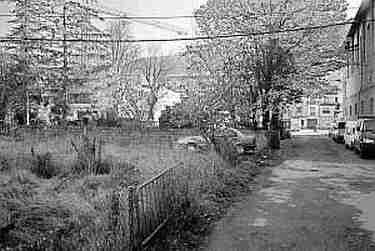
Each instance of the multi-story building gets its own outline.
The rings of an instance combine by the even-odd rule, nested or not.
[[[344,95],[343,90],[342,71],[337,71],[326,77],[329,84],[324,90],[314,95],[304,96],[301,103],[293,105],[285,114],[284,118],[290,118],[292,122],[292,126],[296,129],[310,129],[319,128],[324,129],[329,128],[330,124],[336,121],[343,119],[343,111],[342,107]]]
[[[348,34],[346,42],[347,56],[347,67],[345,89],[345,116],[347,120],[355,120],[361,117],[375,116],[375,61],[375,46],[374,42],[375,34],[375,25],[373,21],[375,17],[375,3],[371,0],[363,0]]]

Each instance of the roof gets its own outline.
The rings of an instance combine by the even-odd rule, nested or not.
[[[351,26],[348,34],[347,37],[352,37],[355,32],[360,25],[362,23],[360,23],[368,11],[370,7],[370,4],[372,0],[362,0],[360,7],[354,19],[354,23]]]

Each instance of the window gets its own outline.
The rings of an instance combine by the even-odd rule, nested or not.
[[[335,103],[338,103],[338,97],[335,97]]]
[[[355,107],[355,112],[354,110],[356,116],[358,113],[358,104],[356,102]]]
[[[338,125],[338,129],[345,129],[345,127],[346,123],[344,122],[339,122]]]
[[[328,110],[323,110],[322,113],[325,114],[330,114],[330,111]]]
[[[374,132],[375,130],[375,120],[369,120],[364,122],[364,127],[365,131],[367,131]]]
[[[349,116],[352,116],[352,105],[350,105],[349,108]]]
[[[374,104],[375,106],[374,102],[374,98],[371,98],[370,101],[370,113],[373,114],[374,114],[374,108],[375,110]]]
[[[363,114],[365,113],[364,108],[365,110],[364,101],[361,101],[360,113]]]
[[[316,107],[310,107],[310,116],[316,116]]]

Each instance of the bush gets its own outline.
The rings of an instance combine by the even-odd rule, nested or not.
[[[79,144],[72,142],[72,144],[77,154],[76,164],[73,167],[73,172],[80,174],[92,174],[96,175],[101,174],[106,174],[110,173],[111,169],[111,163],[107,162],[103,162],[101,158],[102,154],[102,149],[103,143],[102,141],[98,141],[95,137],[91,139],[90,137],[84,136]]]
[[[219,139],[215,139],[215,150],[223,159],[227,161],[231,164],[234,165],[237,163],[238,154],[232,142],[227,138],[217,138]]]
[[[50,152],[39,154],[34,152],[33,148],[32,150],[32,154],[33,158],[31,164],[31,172],[37,176],[37,177],[45,179],[50,179],[55,176],[59,174],[59,170],[60,171],[58,167],[52,163],[51,158],[52,156]]]
[[[95,174],[100,175],[110,174],[112,169],[113,165],[112,161],[110,159],[106,159],[99,162],[97,161],[95,164]]]
[[[82,200],[76,199],[71,195],[63,197],[61,196],[57,197],[51,194],[38,195],[38,189],[40,189],[31,179],[20,181],[17,175],[9,178],[6,182],[0,182],[0,210],[1,214],[0,221],[0,250],[78,250],[83,244],[88,242],[89,237],[81,234],[86,228],[93,227],[94,217],[90,210],[86,208]],[[5,181],[4,177],[0,177]],[[29,174],[27,176],[34,176]]]

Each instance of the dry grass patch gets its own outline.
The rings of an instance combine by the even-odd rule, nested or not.
[[[212,164],[211,160],[212,156],[179,150],[174,147],[173,143],[178,136],[171,137],[167,134],[161,136],[139,135],[135,138],[128,135],[106,136],[100,159],[105,171],[95,172],[77,172],[75,168],[77,163],[77,154],[71,146],[71,139],[75,142],[80,140],[77,136],[68,137],[60,135],[40,140],[35,137],[25,138],[21,141],[8,140],[0,140],[0,250],[9,247],[14,250],[117,250],[127,245],[127,197],[126,190],[128,186],[138,184],[167,168],[181,164],[185,166],[187,170],[197,170],[195,187],[209,186],[204,179],[213,171],[208,169]],[[35,152],[33,157],[31,149]]]

